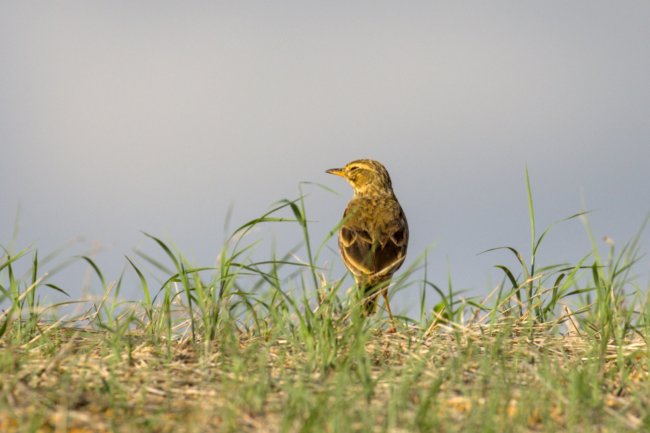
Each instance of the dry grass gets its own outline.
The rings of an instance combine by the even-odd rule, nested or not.
[[[638,431],[648,424],[648,349],[641,335],[608,346],[599,354],[590,339],[576,335],[562,336],[544,327],[531,328],[510,325],[474,326],[439,327],[425,337],[418,328],[409,328],[395,334],[375,333],[365,344],[365,359],[369,364],[370,393],[356,363],[337,362],[323,369],[309,368],[308,352],[301,346],[282,339],[267,340],[241,334],[233,344],[196,344],[186,339],[167,346],[136,334],[128,335],[129,343],[116,353],[106,333],[76,329],[55,328],[34,342],[13,347],[3,343],[0,370],[3,404],[0,408],[0,432],[138,432],[142,431],[173,432],[236,431],[246,432],[327,431],[389,431],[490,431],[489,424],[500,425],[500,431]],[[351,356],[344,348],[338,356]]]

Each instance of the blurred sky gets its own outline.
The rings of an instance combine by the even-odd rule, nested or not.
[[[360,157],[378,159],[387,166],[411,227],[410,261],[430,246],[428,278],[445,287],[449,270],[456,288],[485,293],[502,278],[492,265],[512,262],[505,253],[476,254],[491,247],[511,245],[528,252],[529,238],[524,167],[529,166],[539,229],[584,208],[596,210],[589,216],[599,244],[606,234],[621,248],[637,231],[650,210],[650,3],[645,1],[588,1],[402,2],[118,2],[1,2],[0,16],[0,244],[10,247],[18,210],[19,233],[13,248],[35,245],[43,255],[78,235],[104,250],[95,257],[110,279],[117,279],[134,247],[151,245],[140,229],[173,242],[198,265],[212,265],[221,246],[228,207],[233,206],[231,228],[261,214],[276,200],[297,197],[299,181],[322,183],[340,194],[308,186],[307,207],[316,244],[335,225],[352,193],[345,182],[323,172]],[[552,230],[541,253],[546,264],[577,260],[591,249],[581,222],[572,220]],[[79,270],[58,275],[55,282],[75,293],[82,281]],[[404,310],[416,303],[416,288],[400,294],[397,302]],[[646,255],[637,267],[640,283],[647,288],[650,260]],[[300,231],[282,230],[282,241],[299,242]],[[335,239],[322,262],[337,262]],[[643,237],[642,250],[648,253],[649,235]]]

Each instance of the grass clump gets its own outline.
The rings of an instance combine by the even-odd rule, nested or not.
[[[28,249],[2,256],[0,262],[0,432],[203,432],[207,431],[304,432],[592,432],[629,432],[650,430],[648,387],[650,307],[646,293],[634,280],[633,268],[639,259],[639,235],[617,253],[613,245],[604,259],[596,248],[576,263],[539,266],[536,255],[550,228],[536,235],[531,189],[528,182],[531,223],[531,256],[527,259],[514,247],[502,247],[517,259],[519,271],[497,263],[505,279],[484,299],[462,299],[452,288],[450,276],[447,291],[427,279],[425,263],[419,318],[402,318],[397,334],[384,333],[386,319],[382,315],[362,321],[358,293],[344,290],[343,279],[327,278],[319,265],[326,240],[317,248],[311,243],[304,199],[279,202],[271,211],[237,228],[224,246],[215,267],[193,267],[183,255],[157,237],[146,234],[166,259],[162,262],[143,252],[127,258],[128,271],[143,291],[141,302],[120,300],[124,276],[110,283],[92,257],[82,256],[102,288],[102,297],[82,303],[88,308],[81,313],[52,314],[52,306],[65,309],[64,305],[40,305],[40,291],[67,292],[50,282],[35,251]],[[295,259],[296,248],[266,260],[255,259],[255,245],[247,236],[254,227],[271,223],[295,224],[302,235],[306,260]],[[396,281],[395,291],[417,277],[415,266]],[[424,305],[427,291],[436,292],[440,300],[430,312]],[[16,277],[18,264],[30,261],[24,277]],[[165,276],[154,285],[151,269]]]

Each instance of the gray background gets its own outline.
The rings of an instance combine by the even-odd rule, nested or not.
[[[222,243],[228,206],[234,206],[231,228],[264,212],[275,200],[297,197],[299,181],[318,182],[334,189],[338,195],[310,186],[307,202],[315,243],[319,243],[336,223],[352,191],[342,180],[325,174],[324,170],[361,157],[377,158],[387,166],[411,226],[410,263],[430,245],[428,277],[444,287],[449,270],[456,288],[484,294],[502,278],[492,265],[513,262],[505,253],[476,254],[488,248],[509,244],[527,252],[529,239],[524,170],[530,168],[539,229],[584,208],[597,210],[590,217],[599,245],[606,234],[620,247],[634,235],[650,209],[650,3],[644,1],[446,2],[101,2],[5,2],[0,2],[0,243],[13,250],[33,244],[43,255],[76,236],[84,236],[64,256],[100,246],[96,259],[109,279],[117,279],[133,246],[156,250],[139,229],[173,242],[198,265],[213,265]],[[545,264],[577,260],[591,249],[579,220],[563,224],[551,233],[541,254]],[[278,248],[300,241],[299,229],[261,229],[254,235],[279,242]],[[75,294],[81,286],[85,267],[78,264],[52,279]],[[331,279],[343,275],[332,239],[322,264],[335,264]],[[413,305],[418,289],[412,286],[395,301],[403,310]],[[637,267],[640,285],[647,287],[650,261],[646,256]],[[123,294],[137,298],[140,292],[128,288]],[[20,224],[17,239],[12,242],[16,218]],[[641,248],[648,251],[647,234]]]

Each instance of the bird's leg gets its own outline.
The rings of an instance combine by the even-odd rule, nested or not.
[[[382,290],[382,295],[384,299],[386,308],[391,322],[391,328],[389,328],[388,333],[394,333],[396,332],[396,328],[395,323],[390,307],[387,292],[387,290]]]

